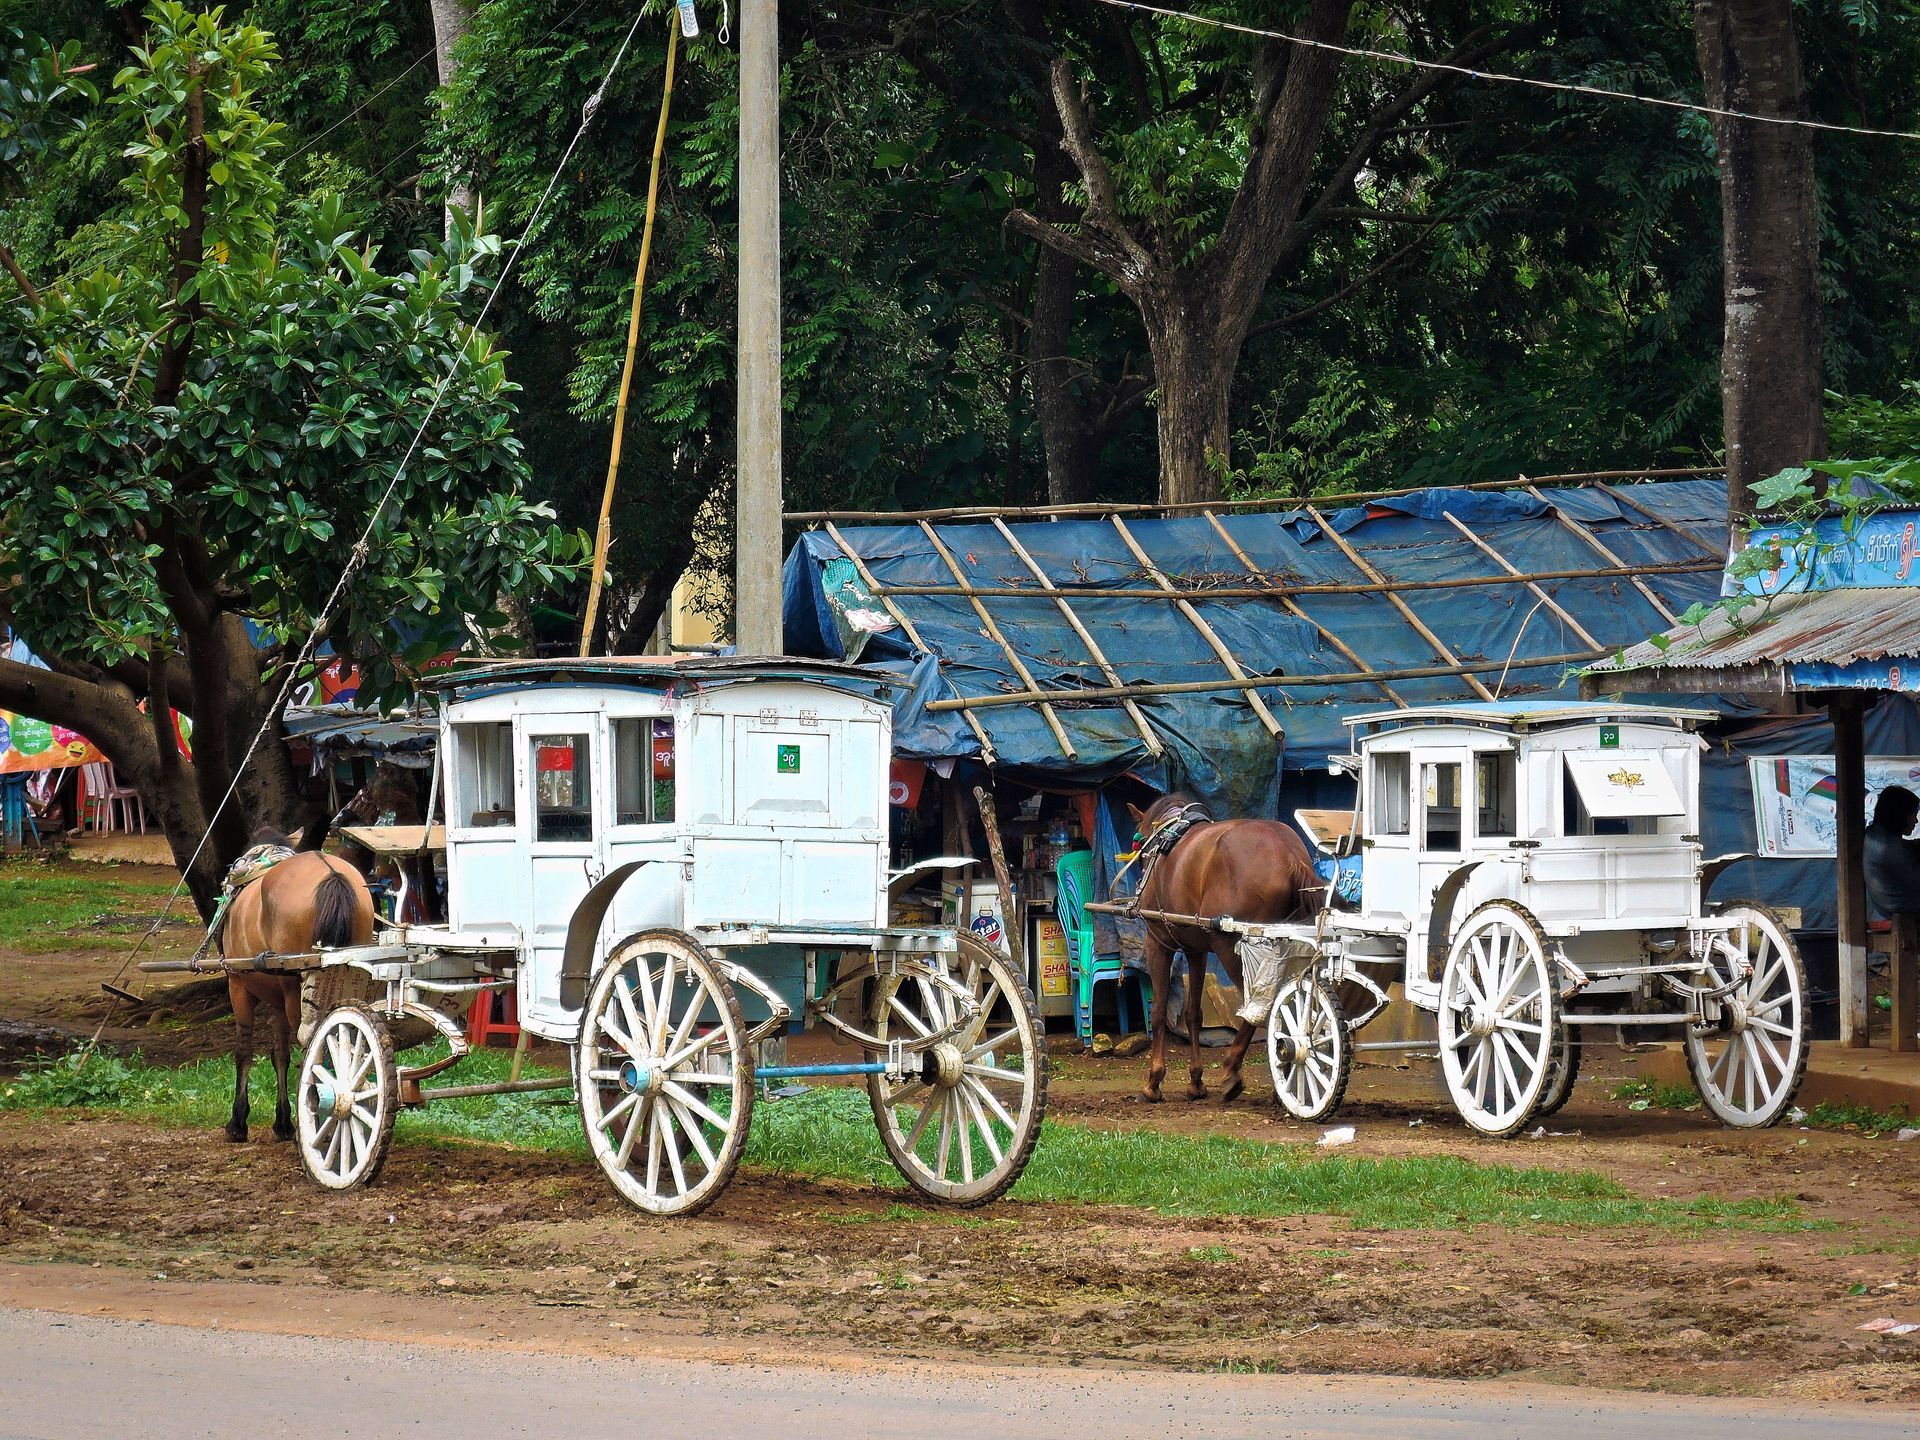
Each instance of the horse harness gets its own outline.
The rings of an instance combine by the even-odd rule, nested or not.
[[[1139,848],[1120,874],[1135,865],[1141,866],[1134,892],[1136,896],[1144,892],[1155,866],[1187,833],[1201,825],[1212,823],[1213,818],[1201,803],[1191,802],[1181,807],[1154,829],[1142,842]]]
[[[270,843],[252,846],[234,861],[223,880],[221,894],[205,937],[188,964],[195,974],[204,968],[202,962],[217,943],[234,898],[248,885],[256,881],[277,865],[297,853],[291,846]],[[219,968],[226,969],[223,959]]]

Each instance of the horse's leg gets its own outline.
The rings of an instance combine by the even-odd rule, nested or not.
[[[249,1077],[253,1058],[255,1006],[253,998],[239,978],[229,978],[229,993],[236,1025],[235,1068],[235,1092],[231,1114],[225,1130],[228,1140],[244,1144],[248,1138],[249,1099],[248,1094]]]
[[[1222,1104],[1231,1102],[1243,1093],[1242,1065],[1254,1033],[1254,1026],[1242,1018],[1236,1017],[1236,1033],[1225,1057],[1224,1064],[1227,1080],[1221,1099]],[[1244,991],[1244,979],[1238,957],[1237,944],[1233,937],[1222,935],[1214,941],[1214,953],[1221,961],[1230,979]]]
[[[299,989],[297,983],[281,982],[281,994],[273,1012],[273,1062],[276,1078],[276,1105],[272,1133],[279,1140],[289,1140],[294,1132],[289,1096],[289,1074],[292,1034],[298,1023]]]
[[[1188,1098],[1195,1101],[1207,1098],[1209,1092],[1205,1086],[1201,1036],[1201,1016],[1209,950],[1203,948],[1197,952],[1187,951],[1187,980],[1184,1010],[1189,1042],[1190,1057]]]
[[[1152,1103],[1159,1103],[1162,1099],[1161,1087],[1166,1068],[1166,1052],[1168,1032],[1168,999],[1170,986],[1171,954],[1170,948],[1149,934],[1144,947],[1152,994],[1149,1023],[1150,1037],[1150,1059],[1147,1084],[1143,1093],[1144,1099]]]

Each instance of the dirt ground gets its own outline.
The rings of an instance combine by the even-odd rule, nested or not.
[[[1635,1069],[1635,1056],[1596,1056],[1547,1138],[1493,1143],[1468,1138],[1447,1106],[1431,1066],[1359,1069],[1339,1121],[1358,1127],[1350,1154],[1381,1157],[1444,1153],[1481,1161],[1595,1170],[1647,1198],[1791,1196],[1825,1229],[1787,1234],[1479,1226],[1467,1231],[1366,1230],[1340,1217],[1190,1220],[1137,1210],[1004,1202],[978,1213],[925,1210],[869,1188],[744,1171],[713,1209],[696,1219],[652,1223],[623,1204],[587,1162],[484,1146],[397,1143],[378,1186],[340,1196],[306,1182],[293,1153],[257,1127],[253,1144],[104,1117],[0,1114],[0,1303],[71,1292],[77,1308],[111,1309],[135,1289],[175,1320],[280,1296],[290,1317],[319,1308],[369,1316],[458,1308],[475,1340],[509,1343],[640,1335],[714,1354],[966,1356],[1044,1363],[1522,1378],[1617,1387],[1920,1404],[1920,1336],[1891,1338],[1856,1328],[1881,1315],[1920,1321],[1920,1143],[1794,1128],[1734,1133],[1697,1114],[1629,1110],[1610,1095]],[[1146,1059],[1092,1059],[1057,1036],[1050,1116],[1070,1123],[1301,1143],[1319,1135],[1274,1108],[1262,1063],[1249,1065],[1249,1095],[1235,1104],[1136,1101]],[[0,953],[0,1020],[88,1031],[101,1014],[99,989],[130,944],[82,937],[60,956]],[[125,1025],[122,1012],[107,1037],[166,1058],[224,1047],[221,1024]],[[166,932],[163,954],[190,951],[192,931]]]

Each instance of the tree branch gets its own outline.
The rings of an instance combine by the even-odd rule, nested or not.
[[[1131,293],[1143,284],[1154,268],[1152,255],[1131,232],[1120,215],[1112,172],[1097,145],[1080,86],[1075,82],[1067,61],[1062,57],[1054,60],[1051,71],[1051,89],[1062,130],[1062,143],[1074,161],[1087,192],[1086,225],[1108,239],[1119,262],[1096,262],[1096,266]]]
[[[18,264],[13,252],[4,243],[0,243],[0,265],[14,280],[30,303],[36,307],[41,305],[42,297]]]
[[[1083,235],[1066,231],[1022,209],[1014,208],[1007,213],[1005,224],[1019,232],[1066,255],[1099,272],[1111,275],[1117,257],[1097,246]]]
[[[1414,252],[1428,243],[1433,231],[1415,238],[1328,296],[1293,313],[1264,322],[1251,328],[1246,337],[1250,340],[1302,321],[1331,308],[1388,271]]]

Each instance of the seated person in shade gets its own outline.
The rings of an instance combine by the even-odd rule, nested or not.
[[[1920,840],[1907,838],[1920,814],[1920,799],[1904,787],[1890,786],[1881,793],[1871,823],[1866,827],[1864,858],[1866,887],[1872,906],[1885,916],[1905,915],[1920,916]]]

